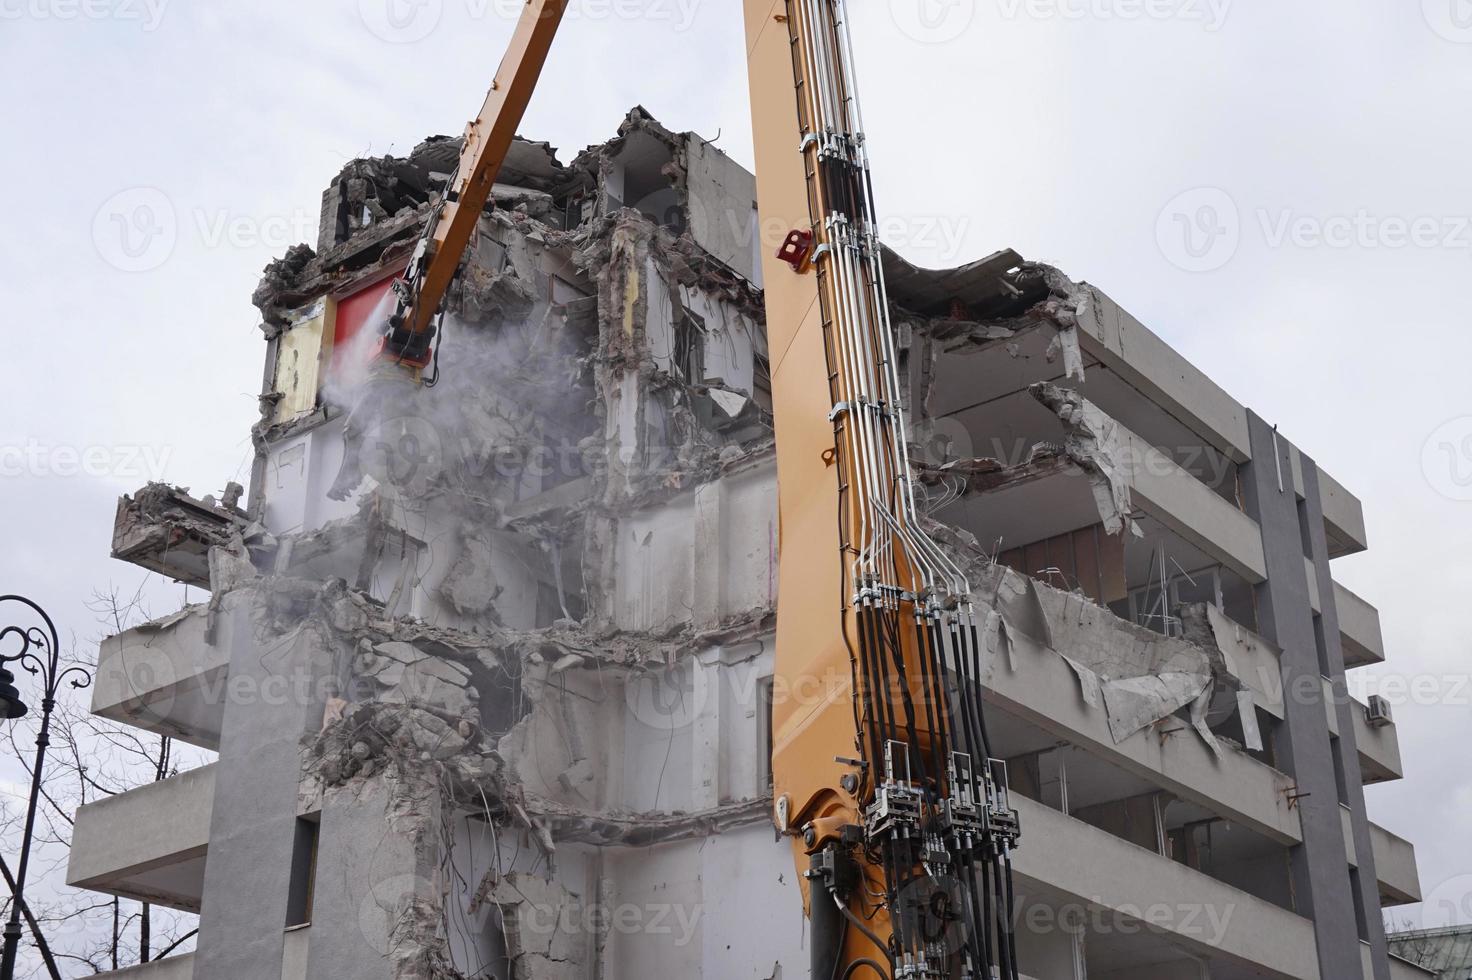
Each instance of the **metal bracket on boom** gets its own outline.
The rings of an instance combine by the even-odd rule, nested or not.
[[[814,246],[814,235],[810,230],[794,229],[787,236],[777,253],[777,258],[789,264],[797,272],[801,274],[807,271]]]

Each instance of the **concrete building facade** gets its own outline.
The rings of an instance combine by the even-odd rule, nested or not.
[[[368,341],[459,145],[431,139],[404,159],[355,160],[324,192],[320,238],[270,266],[256,295],[268,346],[252,485],[209,498],[154,484],[119,502],[114,555],[209,591],[208,601],[104,642],[92,711],[218,752],[214,764],[79,811],[68,877],[73,885],[201,913],[198,951],[135,971],[141,977],[241,980],[458,978],[803,977],[809,962],[797,871],[773,829],[768,760],[773,699],[821,697],[828,679],[772,676],[779,527],[760,256],[781,237],[758,220],[753,177],[698,135],[673,133],[636,108],[613,139],[562,164],[545,144],[517,142],[452,295],[431,388],[384,387],[363,372]],[[959,269],[933,272],[885,258],[918,455],[915,472],[935,536],[967,570],[986,621],[984,695],[1024,830],[1016,860],[1021,964],[1037,980],[1235,980],[1250,977],[1397,980],[1430,974],[1388,955],[1380,908],[1420,900],[1413,848],[1366,818],[1363,786],[1402,775],[1393,719],[1346,694],[1345,672],[1386,658],[1375,608],[1333,581],[1332,560],[1368,547],[1360,503],[1310,458],[1097,289],[1006,250]]]

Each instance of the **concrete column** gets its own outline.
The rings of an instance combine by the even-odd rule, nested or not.
[[[319,235],[317,249],[319,255],[329,250],[338,243],[343,205],[343,186],[336,181],[323,191],[319,215]]]
[[[698,486],[694,493],[692,620],[697,628],[715,626],[721,619],[721,599],[726,558],[723,548],[723,507],[724,481],[718,480]]]
[[[1352,820],[1352,836],[1357,859],[1359,890],[1374,967],[1374,980],[1390,980],[1390,971],[1369,822],[1367,816],[1353,713],[1359,709],[1348,693],[1340,631],[1327,544],[1318,469],[1311,459],[1302,456],[1301,466],[1305,497],[1304,508],[1316,577],[1320,583],[1321,619],[1320,624],[1337,716],[1346,793],[1341,802],[1349,807]]]
[[[722,740],[722,685],[724,680],[723,651],[719,646],[701,652],[691,661],[692,687],[695,706],[690,735],[692,742],[692,808],[696,811],[712,809],[720,805],[723,791]]]
[[[1304,843],[1290,850],[1290,871],[1298,913],[1314,920],[1320,975],[1337,980],[1363,978],[1358,929],[1350,889],[1350,877],[1310,597],[1298,497],[1294,487],[1293,450],[1262,418],[1248,411],[1252,462],[1241,469],[1248,513],[1260,524],[1268,579],[1256,587],[1259,632],[1281,648],[1286,720],[1276,728],[1274,744],[1277,766],[1296,780]]]
[[[265,498],[267,467],[267,456],[258,451],[253,457],[247,500],[247,510],[252,518],[259,519],[263,513]],[[263,395],[273,391],[274,385],[276,364],[280,348],[279,337],[270,337],[267,341],[267,347],[260,391]]]
[[[415,921],[413,907],[436,908],[442,903],[443,881],[437,876],[432,857],[419,852],[415,835],[425,827],[440,827],[439,799],[427,796],[411,806],[402,800],[395,805],[383,780],[376,779],[329,796],[322,813],[307,976],[311,978],[341,977],[356,980],[392,980],[397,959],[411,957],[416,950],[393,931]]]
[[[302,763],[300,740],[305,733],[320,726],[323,710],[310,679],[332,670],[329,656],[310,629],[265,639],[257,635],[247,594],[227,598],[222,629],[230,631],[231,662],[220,744],[195,970],[197,980],[278,980],[281,976]]]

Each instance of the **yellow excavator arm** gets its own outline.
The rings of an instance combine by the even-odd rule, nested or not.
[[[479,115],[467,127],[457,169],[427,223],[404,278],[395,284],[396,307],[391,316],[379,355],[417,372],[428,366],[438,316],[522,120],[567,7],[569,0],[527,0],[507,51],[495,75]]]
[[[966,577],[923,528],[912,491],[907,432],[844,0],[744,0],[761,227],[789,228],[780,241],[764,243],[764,281],[779,484],[781,547],[773,725],[774,823],[792,842],[811,924],[812,980],[984,980],[1018,978],[1010,856],[1020,832],[1008,801],[1005,768],[992,758],[979,682],[984,657]],[[468,126],[458,170],[430,219],[399,292],[380,354],[418,373],[430,362],[437,318],[542,69],[568,0],[528,0],[480,116]]]

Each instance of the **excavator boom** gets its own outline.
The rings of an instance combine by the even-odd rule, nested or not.
[[[979,682],[983,653],[966,577],[923,527],[912,489],[906,424],[845,0],[747,0],[746,19],[761,225],[793,229],[781,243],[767,243],[764,280],[777,450],[781,540],[779,575],[776,672],[781,691],[822,691],[822,697],[777,699],[772,718],[776,824],[792,839],[812,927],[812,977],[1017,978],[1009,852],[1018,842],[1017,818],[1008,801],[1004,766],[992,759]]]
[[[397,300],[381,350],[382,356],[417,371],[429,365],[435,323],[524,115],[565,12],[569,0],[527,0],[506,52],[494,77],[480,113],[467,127],[457,169],[450,179],[443,198],[432,213],[403,280],[395,285]]]

